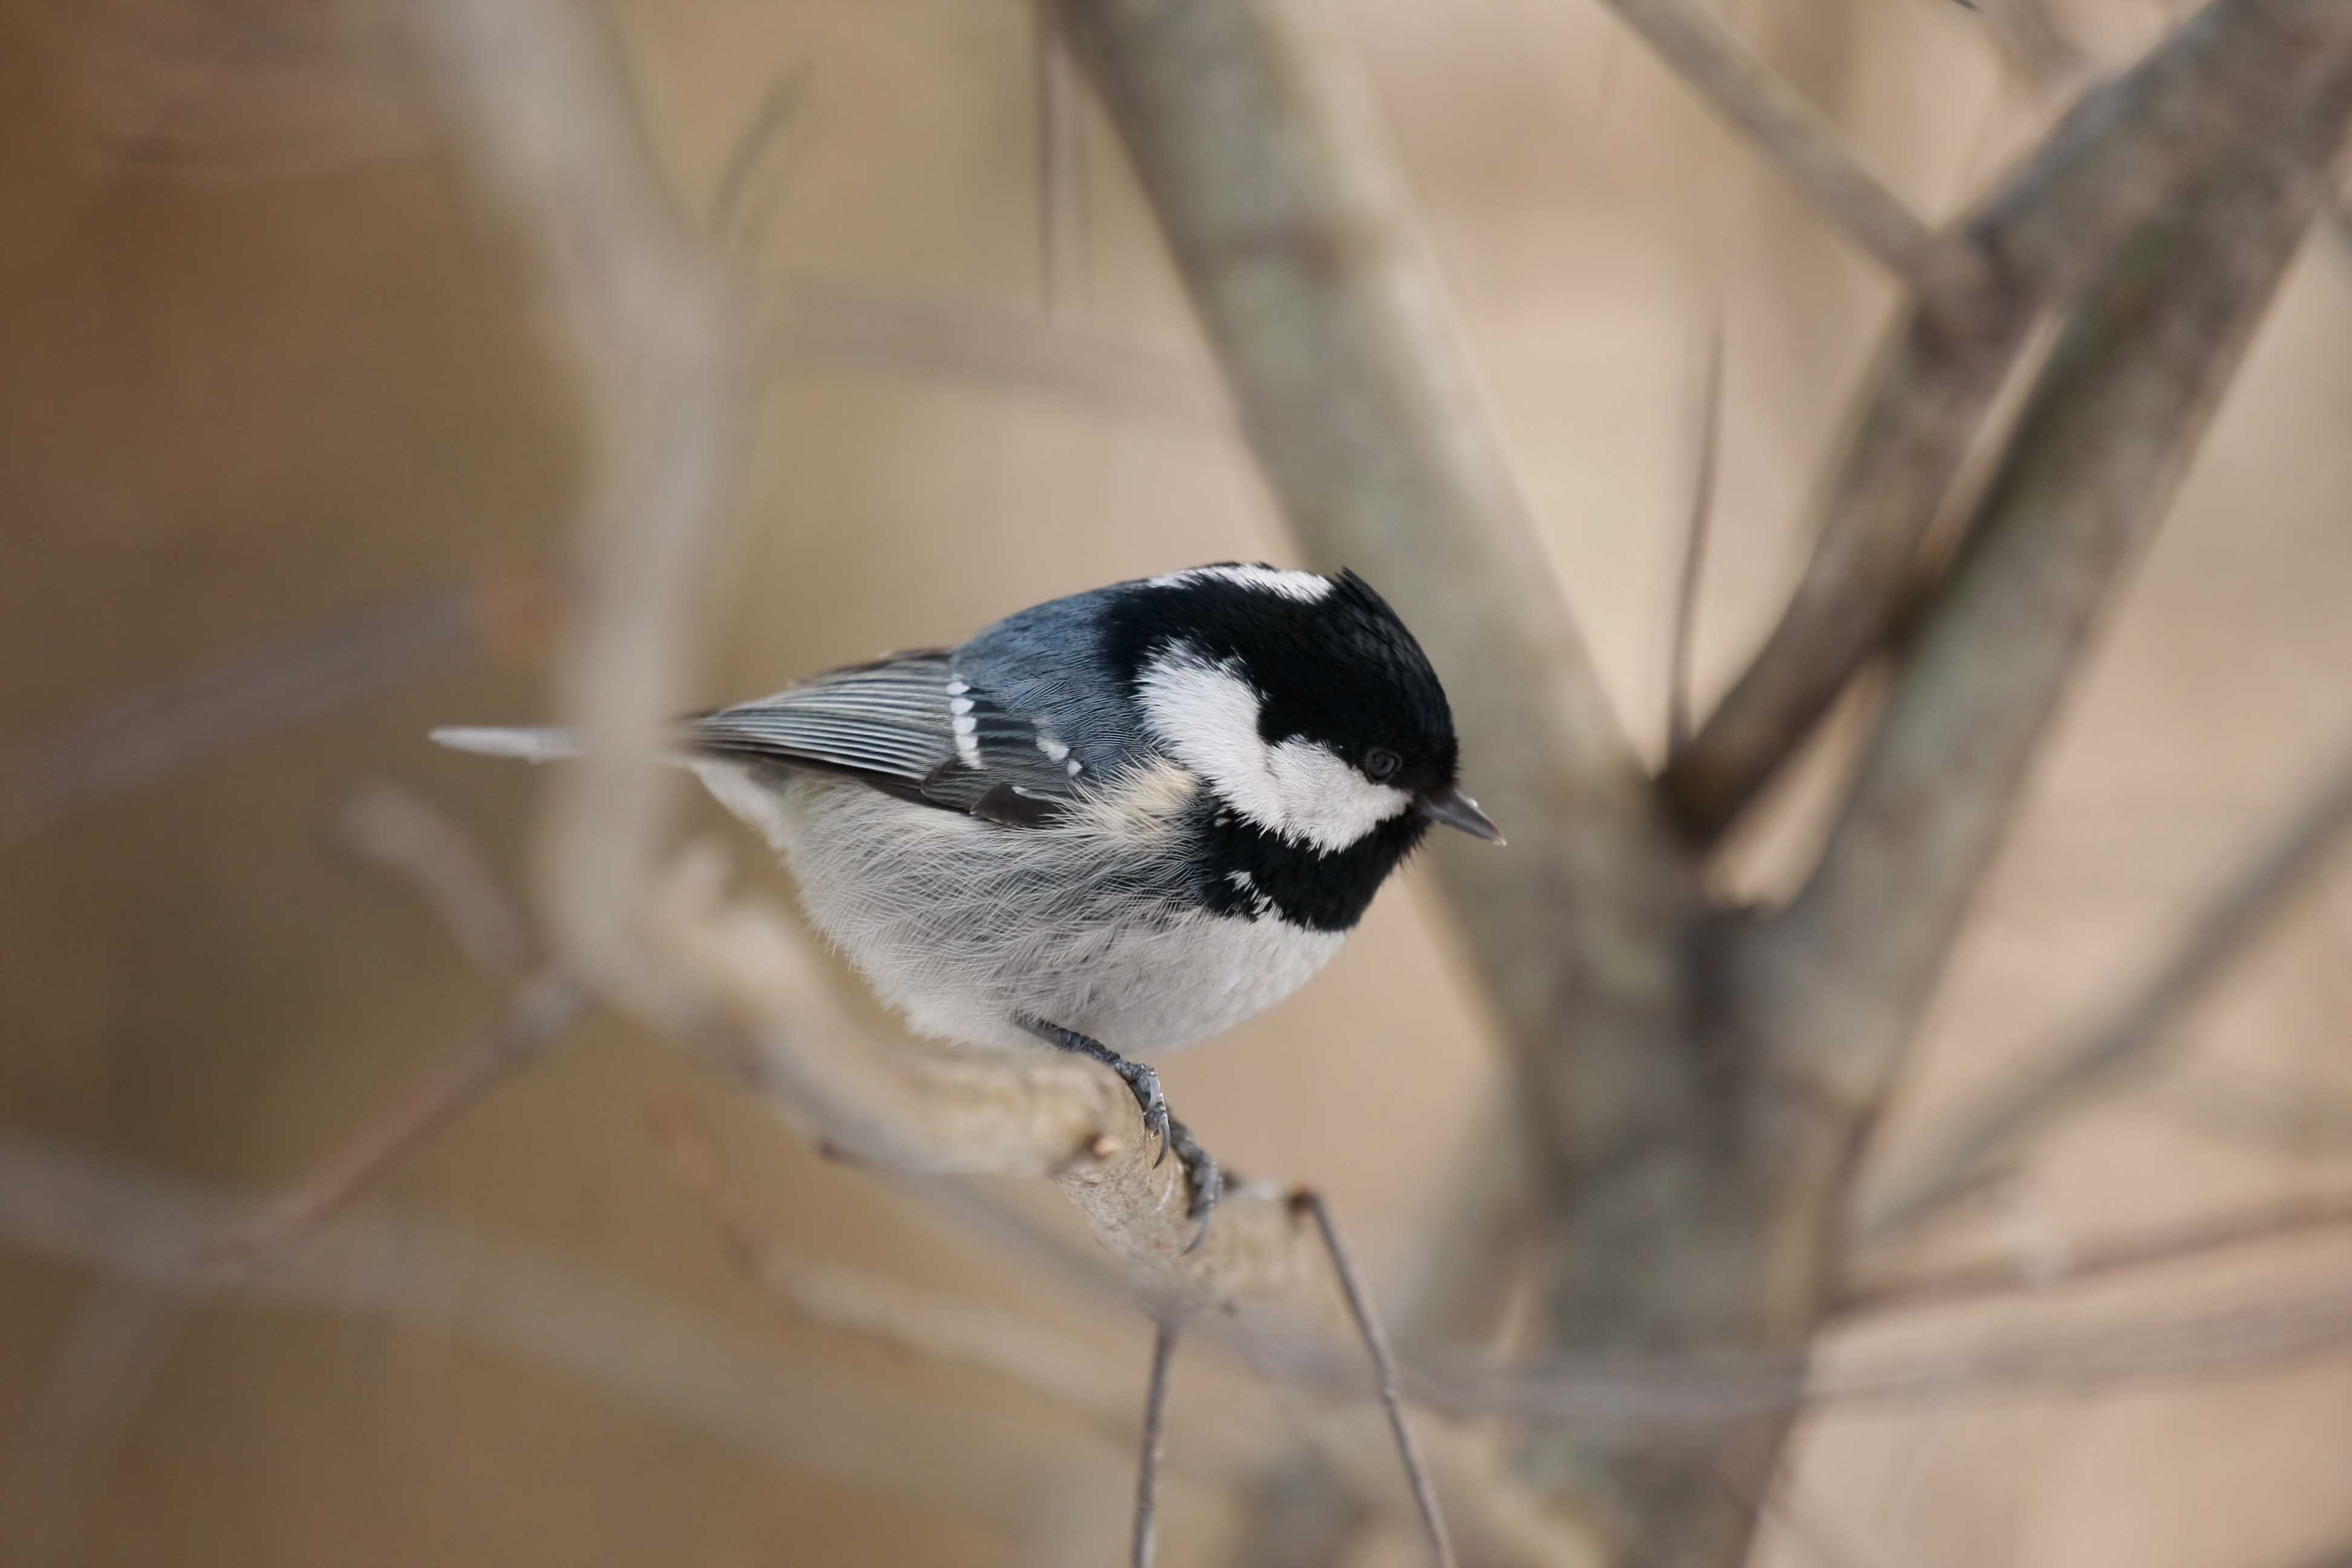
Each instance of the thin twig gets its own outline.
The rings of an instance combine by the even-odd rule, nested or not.
[[[1807,101],[1691,0],[1602,0],[1692,86],[1710,110],[1745,134],[1822,213],[1909,289],[1923,308],[1959,320],[1972,313],[1992,280],[1982,258],[1963,241],[1937,233],[1853,159],[1836,132]]]
[[[763,184],[772,187],[779,182],[773,174],[761,178],[771,162],[792,145],[792,133],[804,122],[812,67],[802,61],[781,72],[762,93],[748,123],[728,151],[711,197],[707,223],[709,231],[747,260],[756,259],[761,248],[762,219],[772,201],[763,198],[755,207],[751,198]]]
[[[81,1262],[133,1297],[182,1310],[198,1300],[321,1310],[420,1334],[435,1344],[462,1336],[555,1372],[599,1397],[641,1407],[793,1472],[924,1507],[960,1509],[1013,1528],[1027,1507],[1041,1467],[1057,1474],[1106,1452],[1091,1434],[1073,1441],[1059,1420],[1037,1420],[999,1400],[977,1418],[923,1393],[820,1355],[780,1358],[772,1328],[751,1331],[682,1307],[675,1298],[593,1272],[559,1257],[450,1225],[444,1216],[360,1204],[277,1269],[234,1285],[189,1267],[190,1241],[232,1226],[251,1202],[61,1144],[0,1129],[0,1239],[21,1253]],[[152,1338],[135,1325],[131,1344],[93,1334],[84,1352],[107,1369]],[[0,1534],[12,1548],[28,1520],[0,1510]],[[1131,1436],[1131,1414],[1118,1435],[1121,1451]],[[1203,1479],[1230,1486],[1234,1473]]]
[[[1690,682],[1701,587],[1714,505],[1720,431],[1725,332],[1724,312],[1719,300],[1711,317],[1697,394],[1694,468],[1683,558],[1675,597],[1668,678],[1667,747],[1670,755],[1687,746],[1691,732]]]
[[[492,974],[515,974],[531,961],[533,944],[522,911],[499,885],[475,844],[444,815],[415,793],[394,784],[376,782],[357,792],[335,819],[338,837],[352,851],[404,878],[425,900],[477,968]]]
[[[1151,1568],[1156,1548],[1156,1520],[1158,1479],[1165,1450],[1165,1408],[1171,1366],[1180,1334],[1180,1324],[1171,1317],[1156,1321],[1141,1432],[1137,1479],[1131,1554],[1132,1568]]]
[[[1439,1568],[1454,1568],[1456,1559],[1435,1490],[1399,1397],[1396,1363],[1378,1315],[1340,1234],[1327,1200],[1313,1189],[1301,1189],[1292,1200],[1313,1216],[1374,1370],[1376,1394],[1389,1425],[1424,1530]]]
[[[1862,1284],[1843,1291],[1832,1310],[1837,1320],[2018,1297],[2200,1260],[2229,1251],[2280,1241],[2352,1232],[2352,1197],[2291,1201],[2253,1210],[2208,1216],[2148,1231],[2071,1244],[2054,1258],[2026,1263],[2005,1260],[1969,1264]]]
[[[327,624],[288,635],[131,691],[11,746],[0,757],[0,846],[21,840],[71,813],[153,783],[226,749],[334,714],[446,671],[479,654],[499,633],[498,608],[528,592],[527,573],[477,584],[435,589],[374,603]]]
[[[444,1126],[497,1085],[527,1066],[543,1046],[580,1016],[588,1000],[580,987],[559,971],[547,970],[521,984],[505,1017],[476,1043],[439,1064],[423,1081],[341,1141],[286,1187],[201,1250],[195,1266],[233,1282],[275,1267],[331,1217],[409,1157]]]
[[[1863,1227],[1864,1238],[1878,1239],[1898,1232],[1939,1208],[1992,1156],[2034,1133],[2125,1073],[2150,1067],[2173,1036],[2172,1030],[2309,880],[2326,868],[2329,852],[2352,826],[2352,752],[2348,752],[2195,918],[2162,962],[2097,1025],[2009,1079],[1988,1102],[1965,1114],[1908,1182],[1897,1184],[1890,1196],[1871,1205]]]

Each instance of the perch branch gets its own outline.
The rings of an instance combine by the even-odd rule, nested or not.
[[[1692,0],[1602,0],[1693,88],[1710,110],[1738,131],[1821,211],[1896,279],[1932,314],[1965,320],[1991,286],[1992,277],[1981,255],[1960,239],[1937,233],[1852,157],[1836,132],[1810,103]]]
[[[1913,309],[1878,376],[1831,487],[1820,538],[1787,609],[1744,673],[1665,771],[1661,784],[1675,816],[1702,841],[1721,833],[1789,758],[1861,665],[1884,645],[1921,581],[1923,544],[1970,446],[2042,313],[2074,295],[2126,233],[2174,203],[2186,185],[2218,161],[2273,137],[2321,85],[2329,63],[2352,35],[2352,9],[2329,0],[2212,0],[2127,74],[2086,92],[2024,166],[1953,226],[1991,262],[2000,282],[1962,332],[1927,310]]]
[[[1989,1101],[1965,1116],[1909,1182],[1898,1184],[1893,1195],[1873,1206],[1861,1229],[1865,1239],[1882,1239],[1933,1212],[1968,1185],[1991,1157],[2031,1135],[2125,1074],[2149,1066],[2172,1037],[2172,1029],[2320,869],[2352,824],[2352,753],[2346,754],[2326,779],[2190,923],[2173,949],[2139,986],[2081,1037],[2049,1052],[2005,1083]]]

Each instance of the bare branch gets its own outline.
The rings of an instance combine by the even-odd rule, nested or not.
[[[810,67],[802,61],[779,73],[762,93],[744,130],[730,146],[722,163],[709,205],[707,226],[710,233],[747,258],[756,258],[761,251],[765,216],[772,201],[762,190],[779,183],[773,167],[793,143],[793,133],[804,124],[809,97]]]
[[[2097,1238],[2067,1247],[2058,1257],[2024,1263],[2003,1260],[1970,1264],[1864,1283],[1843,1292],[1832,1309],[1839,1319],[2007,1299],[2201,1260],[2230,1251],[2280,1241],[2352,1233],[2352,1198],[2328,1197],[2288,1201],[2246,1212],[2223,1214],[2119,1237]]]
[[[422,798],[398,785],[379,782],[360,790],[339,815],[335,826],[339,837],[352,851],[404,878],[415,888],[477,967],[491,974],[516,974],[530,961],[533,945],[523,913],[500,886],[475,845],[443,815]]]
[[[0,1131],[0,1236],[14,1248],[92,1265],[137,1301],[162,1302],[175,1312],[195,1299],[292,1305],[348,1314],[444,1338],[461,1334],[575,1378],[604,1396],[635,1403],[785,1468],[927,1507],[953,1507],[1013,1525],[1032,1503],[1039,1467],[1056,1474],[1097,1451],[1091,1435],[1082,1449],[1056,1454],[1057,1428],[1000,1408],[975,1423],[928,1397],[815,1356],[780,1360],[770,1331],[750,1332],[514,1243],[486,1238],[433,1218],[358,1206],[275,1271],[231,1283],[189,1267],[190,1241],[229,1226],[250,1203],[13,1131]],[[0,1516],[11,1533],[26,1521]]]
[[[477,584],[435,589],[374,603],[326,625],[276,638],[197,670],[177,674],[121,696],[9,748],[0,770],[0,847],[29,837],[65,815],[168,776],[181,768],[249,741],[320,719],[448,670],[497,639],[511,607],[532,595],[534,574],[525,573]]]
[[[1862,1228],[1865,1238],[1884,1238],[1935,1211],[1967,1185],[1990,1158],[2038,1131],[2124,1075],[2153,1066],[2182,1018],[2263,931],[2294,894],[2325,868],[2329,854],[2352,826],[2352,752],[2347,752],[2325,780],[2189,924],[2167,958],[2097,1025],[2006,1080],[1988,1102],[1965,1114],[1909,1181],[1896,1184],[1892,1196],[1873,1205]]]
[[[1378,1400],[1390,1426],[1419,1515],[1439,1568],[1454,1568],[1456,1559],[1433,1484],[1399,1399],[1397,1365],[1380,1320],[1324,1197],[1312,1190],[1300,1193],[1295,1201],[1313,1216],[1345,1295],[1349,1311],[1373,1365]]]
[[[628,984],[635,972],[628,930],[650,862],[669,784],[655,763],[659,728],[683,705],[690,606],[708,541],[724,503],[736,426],[725,314],[717,280],[671,212],[606,40],[591,28],[582,9],[552,0],[438,0],[428,11],[446,77],[481,174],[527,228],[556,330],[583,371],[590,416],[589,471],[580,528],[581,575],[568,613],[573,645],[560,671],[562,716],[585,739],[586,755],[553,778],[540,880],[549,924],[572,967],[604,985]]]
[[[1132,1568],[1151,1568],[1156,1548],[1157,1479],[1164,1455],[1164,1416],[1170,1371],[1180,1333],[1178,1321],[1165,1317],[1156,1322],[1140,1440],[1131,1552]]]
[[[1884,645],[1921,581],[1920,550],[1973,441],[2042,312],[2071,296],[2129,231],[2174,202],[2185,186],[2217,161],[2273,136],[2319,87],[2328,64],[2352,34],[2352,10],[2329,0],[2212,0],[2130,72],[2085,94],[2030,162],[1956,226],[1994,265],[2002,287],[1962,333],[1926,310],[1912,310],[1880,373],[1833,481],[1819,542],[1786,611],[1750,665],[1661,779],[1670,807],[1699,838],[1711,838],[1731,822],[1801,743],[1860,666]]]
[[[1973,313],[1993,280],[1983,258],[1963,241],[1937,233],[1853,159],[1834,129],[1800,95],[1692,0],[1602,0],[1688,82],[1709,110],[1741,132],[1825,216],[1901,283],[1929,312],[1963,320]]]
[[[477,1042],[442,1063],[422,1082],[342,1140],[279,1193],[200,1250],[194,1268],[233,1282],[273,1268],[335,1214],[404,1160],[467,1106],[532,1060],[541,1047],[578,1016],[587,1001],[578,985],[551,970],[522,984],[506,1016]]]
[[[2326,92],[2306,102],[2291,134],[2219,166],[2176,208],[2145,225],[2084,301],[2063,336],[1983,507],[1970,547],[1923,624],[1812,879],[1791,906],[1758,928],[1745,961],[1767,1047],[1844,1114],[1866,1121],[1925,1002],[2056,705],[2125,565],[2157,521],[2241,353],[2317,208],[2352,106],[2352,75],[2340,50]]]

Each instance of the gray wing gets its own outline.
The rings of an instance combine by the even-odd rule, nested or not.
[[[960,676],[948,651],[912,652],[821,675],[769,697],[690,717],[682,726],[688,744],[704,753],[845,774],[904,798],[1014,826],[1036,826],[1050,821],[1075,794],[1082,769],[1071,768],[1072,753],[1045,727]]]

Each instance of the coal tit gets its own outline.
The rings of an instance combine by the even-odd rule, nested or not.
[[[956,648],[907,652],[814,677],[780,693],[681,721],[678,756],[728,809],[761,831],[790,864],[809,918],[919,1034],[983,1048],[1035,1049],[1039,1041],[1104,1062],[1131,1087],[1151,1132],[1180,1155],[1192,1187],[1191,1214],[1204,1224],[1221,1189],[1217,1167],[1165,1104],[1155,1073],[1139,1059],[1219,1034],[1288,995],[1322,967],[1433,822],[1501,843],[1498,829],[1457,786],[1457,745],[1446,697],[1421,647],[1390,606],[1359,577],[1221,563],[1053,599],[1005,618]],[[572,753],[565,736],[544,730],[454,728],[433,737],[458,750],[542,761]]]

